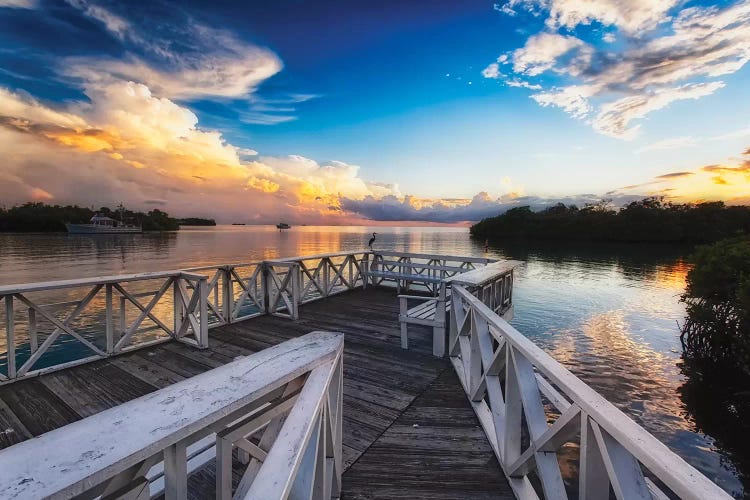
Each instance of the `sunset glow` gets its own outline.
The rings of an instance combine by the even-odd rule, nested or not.
[[[29,201],[100,206],[122,202],[133,209],[161,208],[179,216],[211,216],[220,222],[367,223],[458,223],[477,220],[523,204],[541,208],[560,201],[580,205],[608,197],[617,205],[655,194],[677,202],[720,200],[735,204],[750,202],[750,0],[721,2],[530,0],[417,3],[388,1],[375,9],[347,1],[313,5],[249,3],[155,2],[136,14],[125,3],[100,1],[0,0],[0,152],[0,201],[7,206]]]

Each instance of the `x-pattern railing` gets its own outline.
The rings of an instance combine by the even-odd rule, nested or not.
[[[454,276],[477,268],[496,261],[494,259],[475,257],[449,256],[443,255],[411,253],[391,251],[374,251],[369,262],[369,273],[372,285],[379,285],[386,281],[395,282],[399,289],[409,289],[415,286],[429,291],[434,294],[438,292],[441,281]]]
[[[216,498],[264,499],[301,498],[331,499],[340,497],[342,468],[343,334],[313,332],[246,357],[0,451],[0,498],[121,498],[148,499],[163,495],[167,500],[188,498],[190,474],[202,469],[215,459]],[[242,470],[242,477],[237,488],[232,489],[232,473]]]
[[[207,328],[206,313],[208,286],[206,277],[181,271],[164,272],[51,282],[27,285],[0,287],[0,298],[4,303],[4,318],[6,371],[0,374],[0,382],[11,381],[117,354],[169,339],[174,339],[201,347],[207,346]],[[46,292],[81,290],[86,292],[81,299],[47,304],[43,297]],[[76,358],[51,365],[45,361],[45,355],[60,355],[52,352],[72,344],[76,346]],[[174,308],[172,315],[165,315],[161,306],[169,295]],[[156,291],[134,291],[133,288],[153,287],[155,282],[160,286]]]
[[[171,338],[201,346],[207,343],[207,329],[266,314],[298,319],[300,305],[352,289],[391,280],[382,271],[401,273],[398,283],[408,286],[421,283],[433,291],[438,291],[440,280],[488,263],[492,259],[392,252],[353,251],[238,264],[198,267],[177,271],[73,280],[0,287],[0,299],[5,305],[0,311],[0,328],[4,327],[6,350],[4,371],[0,356],[0,383],[8,382],[166,341]],[[82,288],[86,293],[83,297],[61,302],[51,301],[49,292],[68,298]]]
[[[568,498],[557,455],[567,442],[578,446],[580,456],[578,472],[577,484],[580,499],[609,498],[610,488],[618,499],[670,498],[666,494],[690,499],[730,498],[723,490],[700,473],[507,323],[479,299],[461,286],[453,284],[449,353],[455,369],[506,475],[518,498]],[[542,492],[535,491],[531,477],[537,476]]]
[[[208,273],[208,294],[209,328],[248,319],[265,314],[265,300],[263,284],[263,271],[264,267],[262,262],[255,262],[217,266],[208,266],[185,269],[185,271],[193,273]]]

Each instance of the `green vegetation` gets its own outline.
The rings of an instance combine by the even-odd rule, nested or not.
[[[732,369],[750,375],[750,237],[745,236],[724,240],[714,244],[700,247],[692,258],[695,267],[688,273],[687,288],[681,299],[687,304],[688,317],[682,328],[681,339],[685,356],[689,360],[706,361],[726,369]]]
[[[84,207],[72,206],[48,205],[41,203],[28,203],[8,209],[0,208],[0,232],[65,232],[65,222],[76,223],[87,223],[96,212],[119,220],[119,213],[107,207],[103,207],[96,211]],[[141,224],[143,229],[147,231],[171,231],[179,229],[179,221],[161,210],[155,209],[146,213],[124,210],[125,221],[134,221]]]
[[[534,212],[527,206],[512,209],[501,215],[485,219],[471,227],[471,235],[483,239],[519,239],[634,242],[708,243],[740,234],[750,234],[750,206],[727,206],[722,202],[690,204],[676,204],[665,202],[660,198],[647,198],[628,205],[619,210],[611,209],[606,200],[580,209],[574,205],[568,206],[561,203],[539,212]]]
[[[216,226],[216,223],[214,219],[197,218],[193,217],[191,218],[184,218],[179,220],[179,225],[196,226]]]

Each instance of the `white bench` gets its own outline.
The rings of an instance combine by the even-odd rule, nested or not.
[[[432,297],[409,295],[398,295],[400,303],[399,319],[401,332],[401,347],[408,350],[408,324],[418,324],[433,327],[433,354],[438,357],[445,356],[446,328],[451,306],[450,292],[448,286],[453,283],[461,284],[506,320],[510,320],[513,313],[512,304],[513,270],[521,261],[505,260],[488,264],[483,267],[440,280],[437,296]],[[421,302],[418,305],[408,308],[408,300]]]
[[[446,298],[445,285],[441,284],[439,297],[430,297],[410,295],[398,295],[400,303],[400,310],[399,319],[401,331],[401,345],[402,349],[408,349],[408,324],[416,324],[428,326],[433,328],[433,354],[441,358],[445,352],[445,330],[447,322],[447,316],[451,306],[450,297]],[[408,300],[417,300],[421,303],[411,308],[408,308]]]

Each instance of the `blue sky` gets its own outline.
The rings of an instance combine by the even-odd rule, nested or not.
[[[750,1],[706,2],[667,0],[542,0],[398,2],[331,1],[223,2],[211,1],[128,3],[81,0],[0,0],[0,148],[9,162],[0,169],[0,195],[9,205],[30,199],[100,205],[119,199],[135,206],[163,206],[175,212],[207,212],[221,219],[271,222],[281,216],[294,220],[340,223],[368,219],[452,222],[472,220],[525,203],[539,208],[558,201],[585,203],[605,196],[620,204],[653,193],[684,200],[713,199],[744,203],[749,192],[747,151],[750,139]],[[198,205],[185,199],[191,192],[203,201]]]

